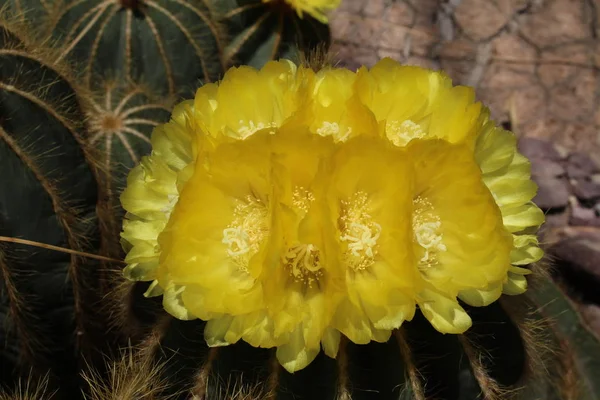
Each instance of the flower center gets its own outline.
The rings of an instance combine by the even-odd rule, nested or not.
[[[426,199],[419,196],[413,202],[414,207],[413,222],[414,241],[419,245],[422,250],[422,255],[419,261],[419,268],[422,269],[431,267],[437,265],[438,261],[437,256],[438,252],[445,252],[447,249],[443,242],[443,236],[441,232],[441,222],[439,216],[434,213],[433,205]]]
[[[357,192],[348,200],[341,201],[341,214],[338,222],[341,234],[339,239],[343,242],[348,242],[347,250],[344,253],[344,259],[348,266],[357,272],[365,269],[372,265],[377,254],[377,241],[381,235],[382,229],[381,225],[373,221],[372,217],[368,212],[368,198],[366,193],[362,192]]]
[[[296,282],[300,282],[312,287],[314,283],[318,281],[323,274],[323,268],[320,262],[320,253],[317,247],[311,244],[298,244],[288,249],[287,253],[283,257],[284,264],[289,270],[290,274]]]
[[[340,125],[336,122],[330,122],[324,121],[321,127],[317,129],[317,134],[324,137],[327,136],[332,136],[336,142],[339,141],[343,142],[348,139],[352,132],[352,128],[348,127],[344,133],[341,133]]]
[[[413,139],[426,137],[427,133],[421,128],[421,126],[410,120],[406,120],[401,122],[397,120],[392,120],[387,123],[387,135],[394,145],[401,147],[406,145]]]
[[[247,121],[239,120],[239,124],[240,126],[237,132],[240,136],[240,139],[245,139],[252,135],[258,131],[263,129],[272,128],[277,128],[278,124],[275,122],[264,123],[262,122],[256,123],[252,120]],[[271,134],[275,133],[274,130],[271,130]]]
[[[283,263],[289,271],[290,275],[296,282],[300,282],[312,287],[314,283],[318,281],[323,274],[319,250],[314,244],[296,244],[289,248],[282,258]],[[292,195],[292,204],[298,216],[298,220],[304,218],[308,212],[311,205],[315,200],[314,194],[302,186],[295,186]]]
[[[267,237],[269,229],[268,222],[268,211],[265,204],[252,196],[248,196],[243,200],[239,200],[233,212],[234,217],[232,222],[227,228],[223,230],[223,236],[222,243],[227,245],[227,253],[238,265],[241,270],[246,271],[250,258],[258,252],[261,242]]]
[[[304,217],[308,211],[312,203],[315,199],[313,194],[302,186],[295,186],[293,193],[292,204],[300,214],[300,218]]]

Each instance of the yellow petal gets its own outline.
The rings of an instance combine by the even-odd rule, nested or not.
[[[490,121],[484,128],[477,140],[475,151],[475,157],[484,175],[493,173],[503,168],[507,168],[511,163],[516,151],[516,139],[513,133],[495,127]]]
[[[196,125],[202,130],[204,134],[209,135],[214,137],[215,133],[210,131],[212,124],[213,115],[218,106],[217,98],[218,85],[214,83],[208,83],[201,86],[196,92],[193,102],[193,112],[192,112]]]
[[[526,204],[515,206],[503,206],[501,209],[504,224],[507,230],[512,233],[518,232],[530,227],[537,227],[543,224],[545,220],[544,212],[531,202],[524,203]]]
[[[376,329],[371,322],[366,314],[359,308],[353,305],[350,301],[346,299],[338,307],[332,323],[334,327],[356,344],[367,344],[372,340],[381,341],[389,336],[390,330]]]
[[[159,284],[157,280],[154,280],[149,286],[145,293],[144,292],[144,297],[150,298],[151,297],[156,297],[164,294],[164,290],[163,289]]]
[[[164,289],[163,300],[163,306],[168,313],[179,319],[184,320],[190,320],[198,318],[192,314],[185,306],[182,300],[182,294],[185,290],[185,287],[172,284],[170,284]]]
[[[452,143],[468,143],[471,147],[476,136],[480,121],[479,117],[482,111],[482,107],[480,103],[474,103],[475,97],[475,92],[471,87],[455,86],[448,90],[441,92],[432,107],[432,112],[429,125],[429,137],[442,138]]]
[[[520,267],[512,266],[510,267],[509,268],[509,272],[511,272],[515,274],[524,275],[529,275],[533,273],[533,271],[529,269]]]
[[[204,335],[206,341],[209,347],[217,347],[226,346],[233,343],[228,341],[225,338],[229,331],[234,319],[231,315],[224,315],[224,316],[215,318],[208,321],[205,326]]]
[[[489,179],[485,180],[487,185],[493,193],[499,204],[504,206],[511,205],[519,205],[530,201],[537,194],[537,184],[530,180],[522,179],[523,177],[512,179],[507,176],[501,178],[497,178],[493,180]]]
[[[497,202],[501,207],[522,205],[530,201],[535,195],[537,191],[537,186],[530,178],[530,173],[531,165],[528,159],[516,152],[512,161],[507,168],[492,174],[487,174],[483,176],[483,180],[494,196]]]
[[[468,289],[460,291],[458,297],[463,301],[468,304],[472,306],[481,307],[486,306],[494,302],[501,296],[503,284],[501,283],[492,283],[485,289]]]
[[[434,290],[426,289],[421,292],[418,302],[419,306],[423,314],[430,322],[435,329],[442,333],[458,334],[463,333],[471,327],[472,322],[470,317],[458,303],[456,299],[450,298]]]
[[[141,262],[132,263],[126,266],[123,271],[123,276],[129,280],[138,281],[147,281],[155,279],[156,275],[156,271],[159,265],[157,258],[151,258],[145,261],[140,259]]]
[[[226,291],[222,288],[216,289],[207,288],[192,284],[188,284],[185,292],[182,296],[185,304],[192,312],[200,317],[206,315],[227,313],[233,315],[241,315],[253,312],[259,310],[263,307],[262,294],[259,286],[244,290],[236,290],[236,286],[228,287]]]
[[[508,272],[508,278],[507,282],[503,286],[503,293],[507,295],[517,295],[525,293],[527,289],[527,280],[525,276],[521,274],[516,274],[512,272]]]
[[[173,121],[155,128],[151,137],[152,151],[153,156],[161,159],[170,167],[175,171],[180,171],[188,165],[193,162],[197,151],[196,146],[196,138],[192,134],[190,129],[186,129],[186,125]]]
[[[281,345],[289,340],[289,334],[284,334],[277,336],[274,335],[274,320],[264,311],[258,311],[256,317],[252,322],[252,326],[244,333],[243,338],[246,342],[255,347],[261,347],[268,348]]]
[[[143,241],[145,242],[140,242],[131,249],[125,258],[125,262],[129,264],[137,263],[141,263],[149,261],[157,262],[158,251],[156,241]]]
[[[511,263],[514,265],[527,265],[538,261],[544,256],[544,251],[539,246],[538,238],[534,235],[513,235],[514,243],[514,247],[511,253]]]
[[[316,76],[312,102],[306,109],[306,113],[298,116],[304,119],[309,125],[311,133],[322,136],[331,136],[336,142],[345,141],[358,135],[369,135],[377,132],[377,122],[371,111],[360,102],[353,89],[356,74],[348,70],[343,70],[329,68],[321,70]]]
[[[385,58],[377,62],[369,71],[364,67],[360,69],[357,75],[356,89],[363,103],[373,111],[378,121],[386,121],[393,126],[393,121],[401,122],[406,120],[419,121],[429,114],[433,103],[441,88],[447,88],[447,81],[444,74],[412,66],[405,66],[396,61],[389,58]]]
[[[336,358],[339,348],[341,336],[339,331],[335,329],[328,328],[323,335],[321,341],[321,345],[326,355],[332,358]]]
[[[135,167],[130,173],[127,180],[127,187],[121,195],[121,201],[125,210],[142,218],[153,219],[164,219],[172,209],[177,198],[178,193],[176,185],[177,175],[159,157],[145,157],[139,166]]]
[[[300,103],[294,85],[297,67],[290,61],[284,60],[280,62],[269,62],[260,71],[248,66],[233,68],[227,71],[221,82],[215,99],[217,107],[214,111],[210,131],[213,136],[221,135],[236,139],[244,139],[261,130],[273,130],[281,126],[285,120],[295,112]]]
[[[307,348],[304,341],[301,329],[298,329],[290,335],[290,341],[278,347],[276,353],[277,358],[280,363],[288,372],[293,373],[304,368],[314,360],[320,351],[320,347],[314,348]]]
[[[166,224],[166,220],[163,219],[159,220],[127,220],[123,221],[123,227],[124,231],[122,232],[121,237],[131,244],[136,244],[142,242],[151,242],[155,243],[158,236],[164,228]]]

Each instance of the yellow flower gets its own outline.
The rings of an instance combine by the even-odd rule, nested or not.
[[[369,70],[363,67],[358,71],[356,79],[356,91],[362,102],[372,111],[377,121],[385,126],[385,136],[397,146],[404,146],[413,139],[436,138],[443,139],[451,143],[473,142],[481,127],[480,121],[482,108],[480,103],[474,103],[474,91],[470,88],[462,86],[452,86],[451,80],[444,74],[413,66],[403,66],[388,58],[382,60]]]
[[[291,7],[295,9],[300,18],[302,18],[305,11],[320,22],[325,23],[329,22],[326,13],[326,12],[337,8],[340,4],[342,0],[263,0],[264,3],[284,1],[290,5]]]
[[[146,296],[162,295],[165,309],[177,318],[206,320],[205,338],[210,346],[223,346],[243,340],[257,347],[277,347],[278,360],[290,372],[305,368],[321,350],[335,358],[342,333],[355,343],[387,342],[392,330],[411,320],[417,307],[440,333],[462,333],[472,322],[457,300],[476,306],[486,306],[503,294],[520,294],[526,289],[527,265],[542,257],[535,234],[544,216],[531,201],[536,189],[530,178],[527,160],[517,152],[514,135],[494,126],[470,88],[453,87],[446,75],[384,59],[370,70],[362,67],[357,73],[332,67],[315,72],[287,61],[271,62],[260,70],[244,67],[230,69],[220,83],[202,86],[193,100],[182,102],[173,112],[172,121],[154,130],[152,153],[131,171],[121,202],[127,211],[122,237],[127,253],[125,274],[129,279],[152,281]]]
[[[416,186],[412,194],[413,204],[412,224],[418,267],[427,283],[426,287],[418,299],[419,307],[435,328],[444,333],[463,333],[470,325],[470,318],[456,301],[457,296],[469,304],[479,306],[487,305],[498,298],[510,264],[510,251],[512,247],[512,238],[503,225],[501,215],[491,193],[482,181],[480,169],[473,159],[473,152],[465,145],[455,145],[442,140],[430,141],[415,140],[410,143],[407,149],[414,160]]]
[[[482,173],[481,178],[493,197],[501,213],[505,229],[512,234],[512,246],[507,276],[495,282],[490,281],[486,288],[463,289],[458,296],[469,305],[484,306],[496,300],[503,293],[511,295],[524,293],[528,284],[524,275],[531,274],[531,270],[521,267],[541,259],[543,252],[539,247],[536,232],[544,221],[543,212],[531,201],[537,192],[537,186],[530,178],[530,162],[517,151],[515,135],[496,126],[489,118],[489,111],[474,101],[474,90],[463,86],[454,86],[446,75],[417,67],[403,66],[390,59],[383,59],[370,70],[363,68],[357,72],[356,87],[363,102],[375,115],[378,123],[385,124],[385,136],[397,146],[403,147],[415,139],[428,139],[439,138],[451,143],[462,143],[471,149]],[[455,311],[447,316],[448,320],[456,320],[442,329],[428,316],[436,328],[446,332],[460,332],[470,326],[470,319],[458,304],[454,302]],[[427,307],[435,307],[436,301],[428,301]],[[421,310],[426,305],[420,304]]]
[[[393,328],[397,328],[406,320],[412,319],[415,311],[415,299],[424,284],[416,267],[411,241],[411,228],[410,219],[412,204],[411,192],[414,186],[412,167],[404,150],[394,148],[379,138],[360,136],[351,139],[341,145],[333,158],[333,169],[328,186],[328,204],[332,214],[330,223],[335,227],[334,236],[337,240],[337,251],[345,278],[345,296],[334,317],[333,326],[355,343],[367,343],[372,340],[386,342]]]

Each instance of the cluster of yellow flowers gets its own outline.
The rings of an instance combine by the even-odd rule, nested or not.
[[[317,72],[288,61],[269,62],[261,71],[245,66],[229,70],[220,83],[201,86],[194,98],[175,107],[171,121],[153,131],[152,152],[131,172],[121,201],[127,212],[122,239],[127,253],[125,274],[129,279],[152,281],[146,296],[162,295],[165,309],[179,319],[206,319],[205,337],[210,346],[222,346],[243,340],[257,347],[277,347],[277,356],[283,366],[292,372],[306,367],[322,349],[335,358],[341,333],[357,344],[388,341],[391,331],[412,318],[417,307],[440,333],[463,333],[472,323],[457,299],[474,306],[486,306],[503,294],[515,295],[526,291],[526,265],[542,258],[535,233],[545,217],[531,201],[537,188],[530,178],[529,161],[517,152],[515,135],[494,125],[470,88],[453,85],[443,73],[403,65],[385,58],[369,70],[363,67],[356,72],[329,67]]]

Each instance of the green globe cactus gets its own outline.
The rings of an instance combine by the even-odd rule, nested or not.
[[[25,21],[29,19],[32,20],[46,21],[52,10],[50,2],[42,0],[6,0],[4,5],[0,7],[1,11],[4,7],[4,12],[7,14]],[[37,33],[42,33],[38,31]]]
[[[224,35],[212,16],[210,6],[206,0],[185,1],[177,0],[126,1],[106,2],[69,0],[58,3],[53,14],[48,17],[53,38],[61,49],[58,58],[70,61],[82,69],[79,79],[82,85],[91,92],[86,113],[90,122],[89,144],[97,148],[102,155],[103,175],[109,201],[113,208],[119,209],[118,198],[123,187],[126,173],[140,157],[149,151],[150,135],[153,127],[168,120],[168,107],[173,97],[190,94],[199,84],[217,79],[223,72],[222,52]]]
[[[2,372],[16,379],[31,368],[42,375],[51,370],[50,381],[68,390],[77,389],[77,373],[81,359],[94,353],[98,319],[90,318],[90,312],[98,298],[99,261],[77,255],[103,247],[98,215],[103,207],[98,185],[98,169],[90,148],[85,144],[86,130],[85,119],[77,89],[65,67],[52,61],[54,53],[32,41],[21,25],[0,20],[0,167],[3,172],[0,181],[0,236],[35,241],[51,246],[65,247],[72,250],[71,254],[60,253],[50,249],[31,250],[29,246],[1,244],[0,265],[3,298],[1,312],[6,318],[2,331]]]
[[[61,58],[67,57],[80,63],[84,68],[83,82],[92,89],[102,88],[104,79],[109,78],[126,82],[147,82],[156,94],[173,95],[191,91],[201,82],[210,82],[222,75],[222,34],[219,25],[212,19],[210,9],[205,0],[184,1],[180,0],[109,1],[101,2],[92,0],[84,1],[63,1],[56,9],[58,15],[54,17],[53,36],[62,46]]]

